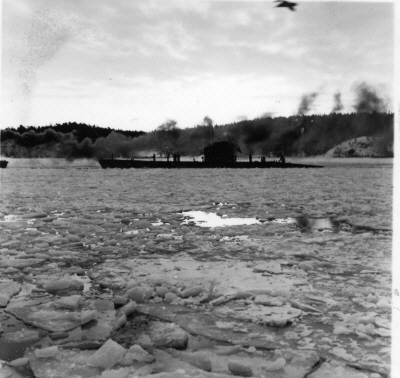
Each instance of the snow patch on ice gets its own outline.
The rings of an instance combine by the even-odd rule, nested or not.
[[[192,218],[183,222],[183,224],[187,224],[190,221],[194,221],[198,226],[203,227],[222,227],[231,226],[244,225],[261,224],[261,222],[255,218],[228,218],[222,217],[214,213],[208,213],[201,211],[189,211],[181,213],[186,217]]]
[[[267,223],[292,224],[298,223],[297,222],[296,218],[289,217],[285,218],[276,218],[271,220],[265,221],[261,221],[256,218],[237,218],[229,217],[224,213],[221,217],[217,214],[213,213],[209,213],[201,211],[187,211],[182,213],[186,218],[182,224],[187,224],[194,221],[197,226],[204,227],[222,227],[242,225],[247,225]]]

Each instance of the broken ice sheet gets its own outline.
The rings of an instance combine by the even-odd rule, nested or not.
[[[362,371],[362,372],[358,370],[339,363],[335,361],[331,362],[325,362],[314,371],[309,377],[312,378],[344,378],[342,377],[351,378],[371,378],[376,377],[376,373],[371,372],[367,371]]]
[[[31,369],[36,377],[53,377],[66,378],[71,377],[94,378],[99,378],[101,374],[101,369],[86,365],[86,360],[94,354],[94,351],[66,350],[59,349],[56,355],[50,358],[42,358],[38,357],[33,353],[28,355]]]
[[[253,268],[254,272],[259,273],[266,272],[274,274],[280,274],[283,272],[279,263],[272,261],[274,262],[267,262],[259,264],[258,264]]]
[[[254,274],[253,269],[247,266],[247,262],[237,261],[233,264],[224,262],[206,261],[201,263],[186,255],[181,255],[174,258],[158,258],[145,260],[137,258],[122,259],[105,262],[94,267],[90,273],[91,278],[96,282],[107,287],[125,288],[130,278],[138,285],[157,280],[179,287],[183,285],[192,287],[200,286],[207,290],[211,281],[218,279],[218,290],[225,295],[234,294],[238,291],[250,291],[260,288],[274,292],[278,290],[289,291],[297,283],[302,282],[300,279],[281,274],[271,281],[259,274]],[[205,282],[209,283],[204,286]]]
[[[11,298],[15,295],[19,293],[21,289],[21,285],[13,281],[9,280],[3,280],[1,281],[0,282],[0,307],[6,307]]]
[[[302,315],[302,311],[292,307],[288,304],[281,306],[263,306],[252,303],[245,306],[241,306],[233,305],[231,306],[217,307],[216,310],[219,314],[228,316],[234,319],[268,325],[281,327],[291,323],[294,320]]]
[[[190,211],[181,213],[190,219],[184,221],[183,224],[188,224],[188,222],[195,222],[196,225],[202,227],[220,227],[233,226],[244,225],[261,224],[261,222],[255,218],[228,218],[222,217],[214,213],[208,213],[201,211]]]
[[[219,279],[217,295],[228,296],[264,288],[269,296],[259,298],[261,310],[282,302],[319,310],[295,319],[294,325],[283,329],[266,327],[247,322],[235,321],[239,326],[223,330],[204,321],[209,309],[206,304],[197,304],[198,296],[185,307],[170,305],[177,311],[197,310],[186,326],[210,336],[229,337],[237,342],[259,347],[280,346],[278,334],[293,331],[286,339],[292,346],[292,336],[309,340],[304,346],[315,344],[318,354],[332,359],[331,349],[339,347],[356,358],[362,368],[376,368],[389,361],[390,341],[388,335],[390,320],[389,302],[379,303],[379,299],[389,297],[391,285],[391,233],[371,231],[359,233],[347,226],[346,232],[303,234],[292,224],[274,223],[280,219],[295,219],[302,214],[326,219],[333,213],[336,219],[380,229],[391,219],[391,169],[362,170],[347,167],[331,169],[329,175],[318,176],[318,184],[313,172],[285,171],[286,191],[282,191],[282,172],[270,171],[266,175],[256,175],[252,172],[225,170],[216,171],[134,172],[107,172],[95,169],[84,171],[74,170],[61,177],[67,181],[64,186],[75,189],[63,192],[51,204],[57,193],[51,185],[43,187],[42,182],[49,171],[13,170],[3,186],[1,207],[4,214],[15,214],[13,225],[9,216],[0,228],[5,237],[0,250],[0,274],[25,286],[27,281],[39,288],[46,280],[61,279],[71,264],[94,274],[96,283],[84,297],[97,298],[106,292],[111,296],[124,294],[125,285],[132,280],[155,289],[150,283],[158,279],[169,289],[183,290],[201,286],[207,294],[211,280]],[[267,220],[262,227],[257,223],[235,227],[196,227],[194,221],[182,226],[182,215],[175,212],[188,209],[210,212],[211,202],[218,202],[220,222],[231,218]],[[338,309],[350,314],[375,312],[375,334],[369,334],[372,340],[359,338],[356,333],[335,335],[335,322],[345,320],[338,316]],[[69,338],[50,342],[83,344],[99,336],[108,337],[114,316],[111,308],[109,316],[100,311],[97,323],[69,331]],[[267,276],[252,271],[260,263],[279,263],[283,274]],[[246,299],[234,299],[220,306],[232,309],[245,307]],[[24,293],[11,298],[11,305],[22,305]],[[171,310],[171,321],[190,317],[185,313],[177,314]],[[211,180],[219,185],[213,191],[215,198],[206,190]],[[156,296],[158,303],[150,303],[164,311],[165,300]],[[26,296],[46,298],[50,296],[35,290]],[[41,213],[47,218],[35,218],[34,225],[28,223],[29,216]],[[274,337],[260,339],[261,329],[273,333]],[[286,360],[285,370],[290,364],[289,356],[273,356],[271,363],[281,357]],[[175,240],[162,240],[157,234],[173,234]],[[345,326],[357,332],[368,324]],[[288,296],[273,296],[281,288],[289,292]],[[326,190],[326,196],[314,189],[322,185]],[[219,321],[232,324],[232,319],[221,316]],[[67,301],[60,304],[74,307],[78,302]],[[348,183],[351,179],[353,192],[349,196]],[[33,202],[43,209],[30,210]],[[382,186],[371,185],[371,180],[377,180]],[[300,328],[300,324],[306,324],[310,331]],[[102,181],[102,189],[97,191],[98,181]],[[153,226],[161,218],[163,225]],[[267,294],[251,293],[250,297]],[[114,178],[105,181],[105,175]],[[28,176],[30,185],[25,185]],[[178,242],[184,245],[181,251]],[[10,330],[3,324],[5,332]],[[162,179],[163,185],[156,185]]]
[[[2,341],[8,343],[12,343],[31,342],[38,341],[41,337],[39,331],[26,329],[22,329],[17,331],[5,333],[2,337]]]
[[[23,304],[16,304],[7,308],[7,312],[26,323],[51,332],[60,332],[69,331],[81,325],[81,319],[80,312],[72,311],[61,309],[53,303],[48,303],[30,306],[29,305],[23,306]]]

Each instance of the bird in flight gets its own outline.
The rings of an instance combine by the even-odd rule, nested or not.
[[[283,0],[275,0],[275,2],[279,2],[281,4],[279,4],[275,7],[284,7],[288,8],[292,11],[295,11],[295,6],[297,6],[297,3],[287,1]]]

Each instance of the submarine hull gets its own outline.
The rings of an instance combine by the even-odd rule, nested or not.
[[[185,161],[182,162],[154,161],[130,160],[126,159],[100,159],[99,162],[102,168],[138,168],[136,169],[145,168],[159,168],[172,169],[193,168],[197,169],[218,168],[250,169],[253,168],[323,168],[323,166],[315,165],[285,163],[281,163],[273,161],[259,162],[260,161],[250,162],[218,163],[195,162]]]

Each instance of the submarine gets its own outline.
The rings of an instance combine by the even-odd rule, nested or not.
[[[249,155],[249,161],[237,161],[236,151],[240,151],[235,144],[227,141],[218,141],[204,148],[204,153],[202,161],[180,161],[180,154],[174,154],[171,162],[167,156],[167,161],[158,161],[154,154],[152,160],[126,159],[100,159],[99,163],[103,169],[112,168],[163,168],[172,169],[193,168],[197,169],[206,168],[233,168],[238,169],[261,168],[323,168],[323,166],[302,164],[296,164],[288,162],[276,161],[266,161],[263,156],[260,161],[253,161],[251,155]]]

